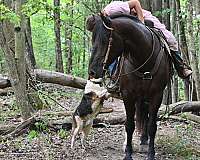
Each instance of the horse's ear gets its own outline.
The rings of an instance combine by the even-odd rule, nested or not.
[[[112,23],[110,17],[105,15],[104,13],[100,12],[100,16],[103,21],[105,24],[107,26],[111,28],[112,28]]]
[[[88,17],[86,21],[86,29],[91,32],[92,32],[97,20],[97,16],[93,15],[92,15]]]

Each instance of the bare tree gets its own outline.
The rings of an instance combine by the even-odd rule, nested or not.
[[[188,16],[187,20],[188,24],[188,31],[189,35],[188,36],[189,48],[189,52],[191,56],[191,61],[193,72],[195,82],[196,86],[198,100],[200,100],[200,77],[199,73],[198,58],[197,54],[195,50],[195,46],[194,42],[195,38],[194,36],[194,32],[193,27],[194,29],[193,22],[193,3],[192,1],[188,1],[188,8],[187,6],[188,12]]]
[[[176,26],[178,26],[176,22],[177,18],[176,12],[177,14],[176,8],[177,10],[176,6],[176,2],[174,1],[172,1],[171,6],[172,12],[171,17],[172,15],[171,22],[171,29],[173,33],[177,38],[178,36],[177,32],[178,28],[177,30],[178,27]],[[172,92],[172,103],[174,103],[178,101],[178,77],[176,71],[173,77]]]
[[[27,56],[27,60],[29,63],[31,67],[32,68],[36,68],[36,62],[34,53],[33,49],[32,38],[31,25],[30,18],[27,18],[26,24],[25,35],[26,44]]]
[[[15,2],[15,10],[16,14],[18,14],[20,18],[20,22],[19,25],[14,27],[8,20],[4,20],[1,25],[2,25],[1,30],[1,37],[2,43],[1,41],[2,48],[5,54],[6,61],[9,68],[9,74],[11,78],[11,84],[13,87],[15,93],[16,101],[17,104],[20,108],[23,119],[26,119],[30,117],[32,108],[29,102],[26,90],[26,78],[25,57],[25,34],[24,36],[25,30],[26,20],[24,15],[22,14],[21,9],[22,5],[25,1],[17,0]],[[7,0],[3,2],[6,6],[11,7],[12,3],[11,1]]]
[[[71,74],[72,70],[72,65],[73,61],[72,60],[73,56],[72,43],[73,27],[73,25],[74,21],[73,23],[74,11],[74,0],[71,0],[71,3],[66,5],[66,8],[71,9],[70,13],[69,17],[70,15],[70,19],[69,21],[65,23],[65,55],[67,59],[66,72],[66,73]]]
[[[60,0],[54,0],[54,24],[55,38],[56,36],[55,40],[56,44],[55,48],[56,58],[56,71],[64,73],[62,72],[64,72],[63,65],[62,55],[61,42],[61,38],[60,34],[61,28],[60,30],[61,26],[60,11]]]

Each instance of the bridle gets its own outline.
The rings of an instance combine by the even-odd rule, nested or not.
[[[107,63],[110,51],[112,44],[113,39],[112,36],[114,29],[110,27],[109,27],[103,22],[104,27],[109,30],[110,30],[110,35],[109,39],[108,46],[105,57],[103,63],[103,69],[106,73],[107,69],[105,67]]]

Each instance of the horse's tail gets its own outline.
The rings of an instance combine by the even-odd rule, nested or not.
[[[141,102],[137,104],[136,109],[136,126],[139,132],[140,132],[144,129],[145,125],[145,122],[147,126],[148,118],[148,106],[149,108],[148,104],[149,105],[148,101],[144,100],[141,101]]]

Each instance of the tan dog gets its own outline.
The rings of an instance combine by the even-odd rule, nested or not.
[[[106,89],[98,84],[93,83],[92,81],[88,80],[86,85],[84,94],[82,98],[81,102],[75,111],[73,115],[72,127],[72,131],[71,148],[73,148],[75,142],[75,138],[78,133],[81,132],[82,132],[81,143],[83,148],[85,148],[84,145],[85,138],[87,137],[90,132],[93,122],[94,119],[100,111],[100,110],[103,105],[104,98],[105,99],[107,99],[110,95]]]

